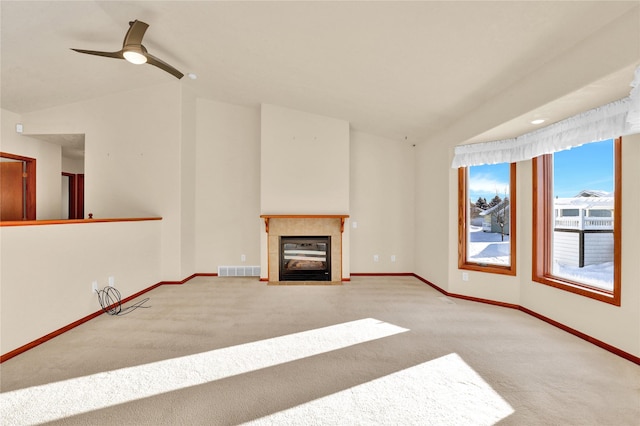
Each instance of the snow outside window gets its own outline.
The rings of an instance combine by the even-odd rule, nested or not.
[[[620,304],[620,247],[621,201],[618,186],[621,181],[620,161],[621,149],[621,139],[586,144],[563,151],[534,158],[534,280],[538,282],[614,304]]]
[[[515,163],[502,163],[498,164],[472,166],[459,169],[459,268],[486,272],[515,275],[515,239],[516,235],[515,196]]]

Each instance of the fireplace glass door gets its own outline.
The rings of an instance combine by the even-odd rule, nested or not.
[[[288,237],[282,236],[280,240],[280,281],[331,281],[330,253],[330,236],[314,237]]]

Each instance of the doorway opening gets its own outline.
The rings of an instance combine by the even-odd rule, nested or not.
[[[84,219],[84,174],[77,174],[62,172],[62,184],[61,188],[62,192],[62,219]]]

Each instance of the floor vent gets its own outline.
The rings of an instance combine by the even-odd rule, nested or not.
[[[260,276],[260,266],[218,266],[218,276],[225,277],[232,277],[234,276],[243,277]]]

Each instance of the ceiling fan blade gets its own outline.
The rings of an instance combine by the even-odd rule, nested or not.
[[[125,36],[123,43],[123,47],[129,45],[141,45],[143,37],[149,25],[147,23],[140,21],[136,20],[130,22],[130,27]]]
[[[72,48],[70,49],[80,53],[113,58],[124,59],[122,52],[123,51],[111,52],[107,52],[88,50],[78,49]]]
[[[71,49],[77,52],[82,53],[99,56],[130,60],[132,63],[142,63],[143,61],[137,61],[131,58],[125,58],[124,54],[128,52],[134,53],[138,56],[142,55],[147,59],[147,63],[155,66],[167,72],[180,79],[185,75],[165,62],[148,53],[146,49],[141,43],[144,35],[149,25],[141,21],[136,20],[129,22],[130,27],[125,36],[123,43],[123,47],[120,51],[114,52],[106,52],[89,50],[75,49]]]
[[[172,66],[161,60],[146,52],[147,63],[155,66],[171,74],[180,80],[184,75],[184,74],[179,71]]]

